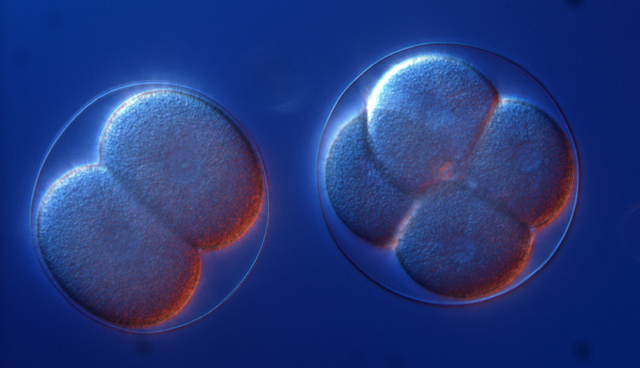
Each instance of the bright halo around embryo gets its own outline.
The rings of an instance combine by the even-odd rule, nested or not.
[[[520,67],[492,53],[462,45],[432,44],[406,49],[382,59],[364,72],[345,90],[332,111],[321,142],[318,165],[318,182],[322,207],[329,228],[340,249],[362,272],[387,289],[416,300],[440,304],[461,304],[488,299],[510,290],[527,280],[549,260],[563,239],[573,216],[578,190],[578,157],[570,132],[563,115],[553,99],[537,81]]]
[[[86,314],[109,326],[135,332],[157,332],[182,326],[198,319],[215,309],[237,289],[252,268],[263,246],[268,222],[268,194],[266,176],[257,148],[235,118],[218,104],[198,92],[175,85],[159,83],[140,83],[116,88],[102,94],[83,107],[65,127],[53,144],[41,168],[34,192],[31,217],[34,240],[44,268],[54,284],[73,305]]]

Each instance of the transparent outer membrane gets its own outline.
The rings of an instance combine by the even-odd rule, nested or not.
[[[537,80],[516,64],[486,51],[462,45],[432,44],[409,48],[385,57],[361,74],[342,94],[329,117],[319,150],[318,177],[320,200],[327,224],[340,249],[363,273],[385,288],[411,299],[436,304],[464,304],[488,299],[509,291],[526,281],[550,259],[559,246],[571,222],[577,200],[579,176],[577,151],[564,116],[553,99]]]
[[[109,326],[127,331],[145,333],[169,330],[189,324],[216,309],[240,286],[253,267],[261,251],[267,232],[269,209],[267,179],[258,149],[234,117],[222,107],[197,91],[168,83],[141,83],[114,88],[93,99],[75,114],[54,141],[41,167],[32,198],[31,224],[34,241],[44,269],[53,283],[67,300],[85,314]]]

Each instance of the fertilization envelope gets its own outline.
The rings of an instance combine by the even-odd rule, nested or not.
[[[565,233],[575,205],[577,177],[577,158],[568,127],[562,128],[563,117],[546,91],[523,70],[500,57],[478,49],[452,45],[425,45],[394,54],[373,66],[345,91],[328,122],[320,151],[319,184],[325,217],[334,237],[345,254],[369,276],[386,287],[408,297],[429,302],[453,304],[482,300],[499,294],[526,280],[551,257]]]
[[[151,88],[131,96],[118,106],[102,124],[97,162],[76,166],[53,182],[40,200],[36,214],[35,237],[42,259],[52,278],[67,297],[90,314],[110,324],[132,328],[154,325],[173,317],[185,307],[196,290],[201,275],[203,251],[218,251],[231,246],[250,229],[260,212],[266,185],[260,160],[252,145],[230,116],[205,98],[189,91],[173,88]]]

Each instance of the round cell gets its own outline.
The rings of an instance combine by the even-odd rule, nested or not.
[[[488,299],[509,291],[526,281],[552,257],[565,235],[574,213],[578,188],[578,156],[569,128],[559,107],[540,83],[519,66],[490,52],[464,45],[430,44],[409,48],[385,57],[363,72],[341,95],[328,120],[319,150],[318,177],[320,200],[327,224],[340,249],[362,272],[384,287],[405,297],[436,304],[464,304]]]
[[[472,187],[483,193],[484,198],[499,205],[527,226],[539,226],[550,220],[562,207],[571,188],[573,175],[571,151],[566,137],[555,122],[542,110],[526,102],[516,100],[502,99],[491,115],[482,135],[474,147],[467,163],[466,179]]]
[[[395,230],[410,208],[413,201],[412,196],[397,189],[386,179],[374,165],[366,143],[366,119],[365,115],[360,115],[345,126],[339,134],[331,148],[326,166],[327,174],[326,186],[328,195],[338,216],[354,233],[375,244],[384,245],[394,236]]]
[[[146,208],[138,203],[114,178],[103,166],[84,166],[73,170],[53,184],[41,202],[37,219],[37,236],[43,258],[52,275],[63,290],[81,306],[98,317],[126,326],[147,325],[166,319],[181,309],[194,291],[200,271],[200,260],[196,249],[168,229]]]
[[[80,311],[111,327],[141,333],[162,331],[179,327],[197,320],[217,308],[240,286],[256,262],[265,240],[269,212],[266,175],[257,149],[246,132],[232,115],[210,99],[197,91],[168,83],[139,83],[112,89],[91,100],[69,121],[53,143],[42,166],[34,189],[31,218],[34,241],[45,271],[59,291]]]
[[[440,168],[447,164],[454,173],[463,163],[468,151],[483,127],[487,116],[495,104],[498,97],[491,83],[470,65],[458,59],[441,54],[431,53],[405,60],[386,72],[376,84],[367,100],[367,135],[374,157],[400,186],[414,192],[424,192],[437,178]]]
[[[505,285],[521,270],[528,257],[531,247],[531,232],[527,227],[488,202],[473,195],[469,189],[450,181],[444,181],[434,187],[418,204],[415,212],[409,219],[398,240],[396,253],[401,265],[414,280],[426,288],[440,294],[462,298],[469,298],[488,293]]]
[[[213,105],[195,96],[170,89],[159,89],[138,94],[125,102],[113,113],[105,127],[100,144],[100,162],[133,194],[163,219],[177,233],[198,248],[216,248],[230,243],[240,236],[253,221],[258,212],[262,200],[263,186],[262,173],[257,157],[245,137],[229,118]]]

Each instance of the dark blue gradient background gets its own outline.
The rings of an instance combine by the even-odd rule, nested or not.
[[[345,367],[508,366],[540,367],[559,366],[640,366],[640,261],[640,238],[623,239],[625,225],[631,234],[640,224],[625,222],[631,210],[640,207],[640,3],[633,1],[420,1],[357,2],[343,1],[301,2],[243,1],[213,2],[110,1],[0,1],[0,102],[2,211],[0,253],[0,367],[75,366]],[[425,42],[460,42],[489,50],[518,63],[539,79],[557,100],[572,127],[581,162],[580,198],[573,223],[563,245],[545,268],[513,292],[486,302],[460,307],[445,307],[417,303],[392,294],[366,278],[340,253],[324,223],[317,196],[315,162],[322,131],[333,104],[350,82],[370,64],[398,49]],[[29,226],[30,197],[40,164],[53,138],[76,110],[100,92],[117,85],[146,80],[165,80],[198,89],[227,107],[249,129],[263,154],[271,191],[271,223],[263,254],[240,290],[215,312],[190,326],[168,333],[140,336],[108,328],[79,313],[56,291],[41,269],[32,244]]]

